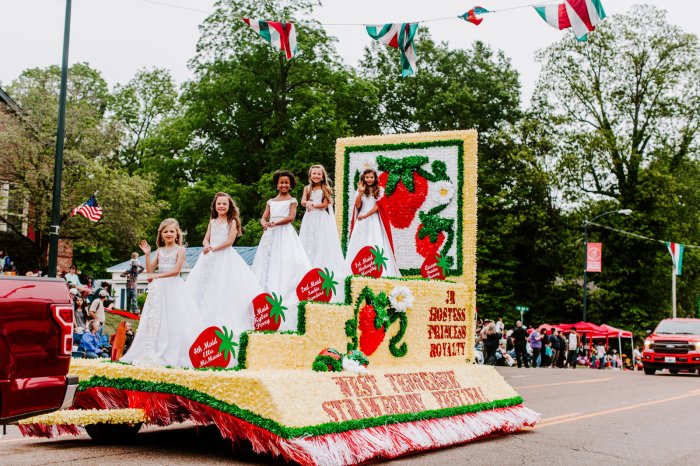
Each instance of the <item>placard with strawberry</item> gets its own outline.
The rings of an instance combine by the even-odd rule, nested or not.
[[[211,326],[204,330],[197,338],[190,348],[189,353],[190,360],[194,368],[213,368],[215,367],[224,368],[228,367],[232,359],[236,358],[235,348],[239,344],[234,341],[234,332],[230,331],[224,326],[220,328],[216,326]]]
[[[449,269],[450,268],[451,258],[441,256],[438,253],[437,255],[426,258],[421,267],[421,276],[428,279],[445,280]]]
[[[330,302],[332,298],[336,293],[336,286],[338,282],[334,280],[334,272],[326,268],[316,268],[309,271],[300,281],[296,289],[297,298],[301,301],[308,300],[322,302]]]
[[[359,275],[368,276],[376,278],[380,278],[386,266],[388,258],[387,258],[383,249],[376,245],[374,246],[365,246],[357,253],[351,264],[351,269],[354,275]]]
[[[272,294],[266,293],[262,293],[253,299],[254,325],[254,329],[263,331],[268,330],[274,331],[278,330],[281,324],[285,319],[284,311],[288,308],[283,306],[282,297],[273,292]]]

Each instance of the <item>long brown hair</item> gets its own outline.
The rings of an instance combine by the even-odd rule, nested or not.
[[[174,225],[175,229],[177,233],[176,237],[175,242],[178,246],[183,246],[184,233],[182,231],[177,220],[173,218],[168,218],[163,220],[159,226],[157,234],[157,238],[156,243],[158,247],[162,247],[166,245],[162,237],[162,232],[167,226]]]
[[[233,199],[228,193],[222,192],[217,192],[214,197],[211,207],[211,219],[218,219],[218,213],[216,210],[216,202],[219,197],[224,197],[228,199],[227,222],[230,226],[233,221],[235,221],[237,236],[242,236],[242,229],[240,219],[240,214],[239,209],[237,205]]]
[[[373,168],[368,168],[363,171],[360,177],[365,186],[364,191],[364,195],[372,195],[376,200],[379,196],[380,192],[379,182],[379,178],[377,173]],[[365,181],[365,176],[370,173],[373,173],[375,177],[375,181],[373,185],[369,186]]]
[[[321,188],[323,193],[323,198],[328,200],[329,204],[333,204],[333,196],[332,181],[328,177],[327,172],[323,165],[315,164],[310,167],[308,173],[308,179],[309,183],[306,187],[310,196],[313,189],[313,183],[311,179],[311,174],[313,169],[319,169],[322,173],[322,179],[320,183]]]

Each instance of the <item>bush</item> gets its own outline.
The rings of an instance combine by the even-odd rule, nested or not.
[[[137,305],[139,309],[139,310],[143,310],[144,304],[146,300],[147,296],[147,293],[143,293],[137,296]]]

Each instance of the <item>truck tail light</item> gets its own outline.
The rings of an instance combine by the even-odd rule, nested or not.
[[[60,355],[69,356],[72,354],[73,342],[73,310],[72,306],[60,305],[54,305],[52,308],[53,317],[59,326],[61,334],[60,342],[61,341]]]

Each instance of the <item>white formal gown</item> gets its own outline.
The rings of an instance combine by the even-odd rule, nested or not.
[[[401,275],[394,253],[389,242],[388,237],[380,218],[379,212],[377,212],[362,220],[355,218],[354,225],[347,247],[346,260],[348,267],[351,267],[352,262],[360,250],[366,246],[377,247],[383,250],[384,254],[387,259],[386,267],[382,270],[382,276],[387,277],[400,277]],[[384,189],[380,187],[380,194],[378,200],[371,195],[363,195],[361,207],[356,215],[363,215],[373,209],[377,203],[384,195]]]
[[[343,257],[333,212],[333,207],[330,203],[327,209],[306,211],[302,221],[299,236],[312,267],[326,269],[334,273],[334,278],[338,283],[336,290],[332,298],[333,302],[344,302],[345,279],[351,272]],[[309,202],[320,205],[323,201],[323,191],[319,189],[311,191]]]
[[[297,330],[298,313],[297,309],[298,299],[295,288],[312,267],[292,223],[271,227],[264,232],[257,249],[252,269],[264,291],[281,296],[283,300],[282,304],[287,308],[284,321],[280,326],[279,330]],[[267,200],[270,208],[270,221],[279,221],[289,216],[290,206],[297,203],[296,199],[290,199],[281,201]]]
[[[156,279],[148,285],[148,296],[145,302],[138,328],[133,342],[127,354],[119,361],[144,366],[192,367],[189,357],[189,349],[204,328],[195,301],[187,291],[181,277],[176,276]],[[177,261],[178,246],[171,248],[159,248],[156,252],[158,260],[158,272],[163,273],[173,270]]]
[[[238,337],[243,331],[253,329],[253,299],[264,291],[248,265],[232,246],[205,254],[201,254],[186,280],[186,287],[196,302],[204,324],[208,326],[216,325],[220,328],[224,326]],[[210,244],[214,247],[226,241],[230,228],[236,228],[236,224],[210,220]]]

